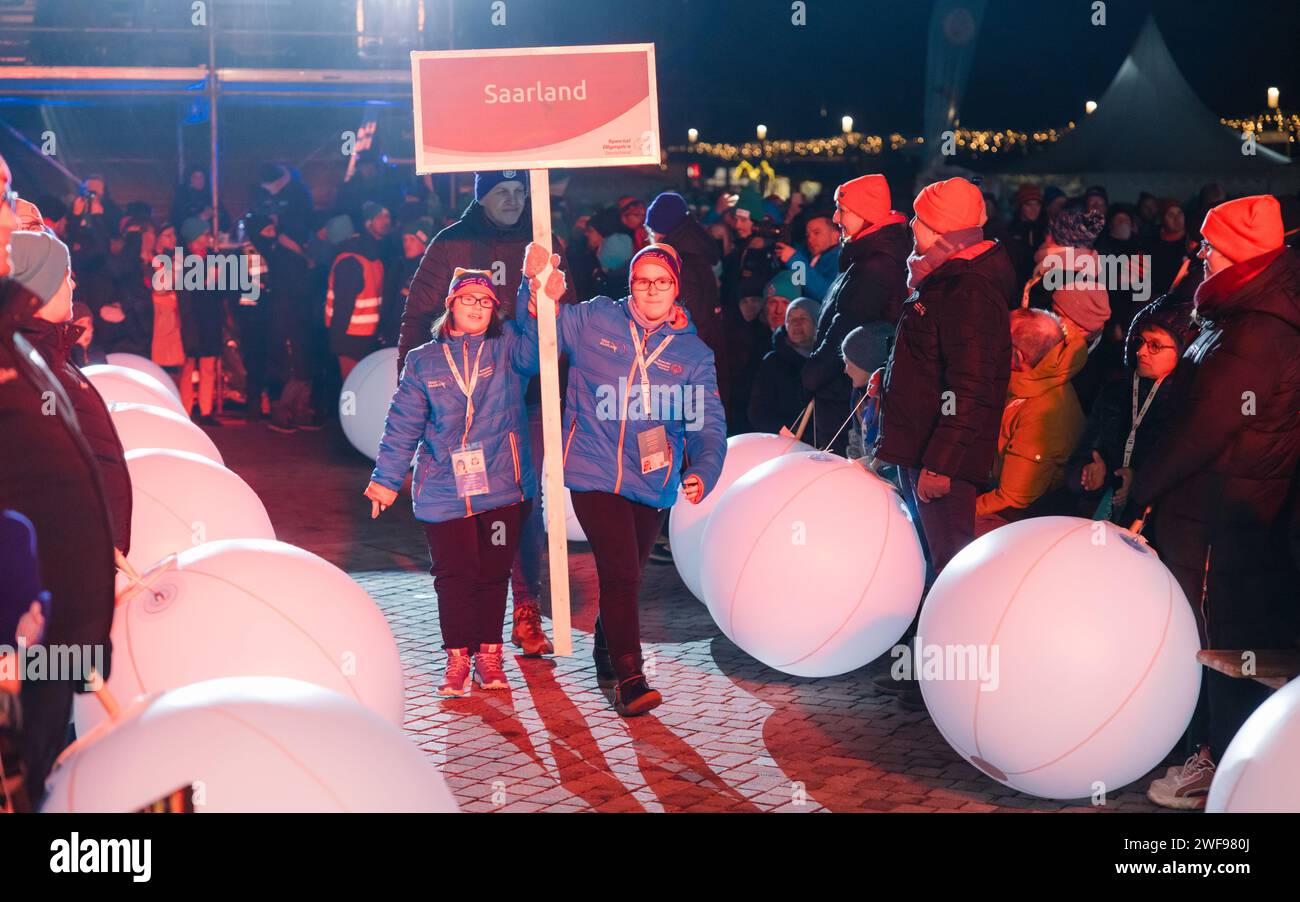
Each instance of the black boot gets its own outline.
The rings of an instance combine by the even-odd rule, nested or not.
[[[599,618],[597,618],[594,632],[593,655],[598,684],[604,686],[611,686],[618,682],[618,678],[613,666],[605,641]]]
[[[614,706],[617,712],[624,717],[638,716],[646,713],[661,704],[663,700],[661,694],[649,686],[641,670],[641,659],[634,654],[619,657],[616,668],[620,680],[615,688]]]

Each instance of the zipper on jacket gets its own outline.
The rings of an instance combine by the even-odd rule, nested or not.
[[[567,457],[569,450],[577,425],[576,416],[571,425],[568,436],[565,443],[562,458],[562,467],[567,466]]]
[[[1207,606],[1208,598],[1208,580],[1210,569],[1212,548],[1212,544],[1207,545],[1203,574],[1200,602],[1200,609],[1204,626],[1204,634],[1201,638],[1205,647],[1210,647],[1210,643]]]
[[[514,432],[511,430],[508,434],[511,448],[516,482],[520,490],[521,501],[525,500],[521,479],[521,469],[516,437]]]

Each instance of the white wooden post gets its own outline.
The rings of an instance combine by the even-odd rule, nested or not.
[[[545,294],[546,278],[550,270],[549,264],[541,275],[542,287],[537,302],[543,423],[544,485],[547,500],[546,521],[550,570],[551,608],[554,654],[566,656],[572,654],[567,546],[561,415],[560,410],[556,300]],[[533,233],[533,241],[551,253],[552,244],[549,175],[548,169],[532,169],[530,173],[530,185]]]

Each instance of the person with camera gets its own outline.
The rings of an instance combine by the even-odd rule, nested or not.
[[[502,322],[496,315],[499,304],[490,271],[455,269],[442,316],[433,324],[432,339],[408,353],[387,417],[375,467],[365,493],[372,503],[372,518],[393,504],[415,455],[412,500],[416,519],[423,523],[429,548],[447,666],[438,694],[449,697],[466,695],[472,682],[486,691],[510,688],[503,669],[502,632],[512,563],[537,487],[531,456],[524,392],[527,380],[538,372],[537,335],[515,321]]]
[[[662,695],[649,686],[643,670],[638,605],[642,575],[666,511],[683,492],[690,503],[699,503],[718,482],[726,452],[725,417],[716,386],[713,355],[698,336],[680,300],[681,261],[673,247],[654,243],[638,252],[631,263],[630,296],[618,301],[602,295],[575,306],[557,305],[557,334],[560,352],[568,356],[570,367],[563,427],[563,467],[574,510],[595,555],[599,586],[599,607],[593,654],[599,682],[614,684],[614,708],[624,717],[642,715],[662,703]],[[548,254],[540,246],[529,244],[517,306],[534,308]],[[561,296],[565,287],[562,272],[553,268],[547,284],[547,296]],[[537,324],[529,317],[527,327],[534,336]],[[549,257],[552,267],[560,265],[558,255]]]
[[[797,284],[801,289],[801,295],[821,301],[839,272],[840,232],[833,220],[833,213],[820,211],[807,217],[805,229],[805,249],[798,249],[781,239],[775,244],[774,253],[784,268],[794,274]]]
[[[736,237],[734,248],[723,261],[722,284],[721,294],[724,308],[735,306],[742,297],[763,296],[763,290],[780,269],[780,265],[774,254],[774,244],[783,234],[783,226],[764,213],[761,200],[752,195],[735,208],[734,229]]]
[[[885,176],[869,173],[838,186],[835,195],[836,209],[831,221],[841,232],[841,248],[837,263],[838,273],[828,289],[822,305],[814,349],[801,373],[803,385],[814,401],[812,428],[806,436],[823,445],[840,432],[830,450],[843,455],[847,448],[849,430],[839,428],[850,415],[851,382],[844,373],[841,352],[843,341],[853,329],[874,322],[897,323],[907,292],[907,259],[911,246],[906,217],[891,208],[891,195]]]

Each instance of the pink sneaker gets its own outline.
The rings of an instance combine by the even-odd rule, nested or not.
[[[448,658],[445,674],[437,694],[444,697],[462,697],[470,690],[471,676],[471,660],[467,648],[447,649]]]
[[[503,667],[502,644],[482,644],[478,653],[474,654],[474,682],[479,688],[487,690],[505,690],[510,688]]]

